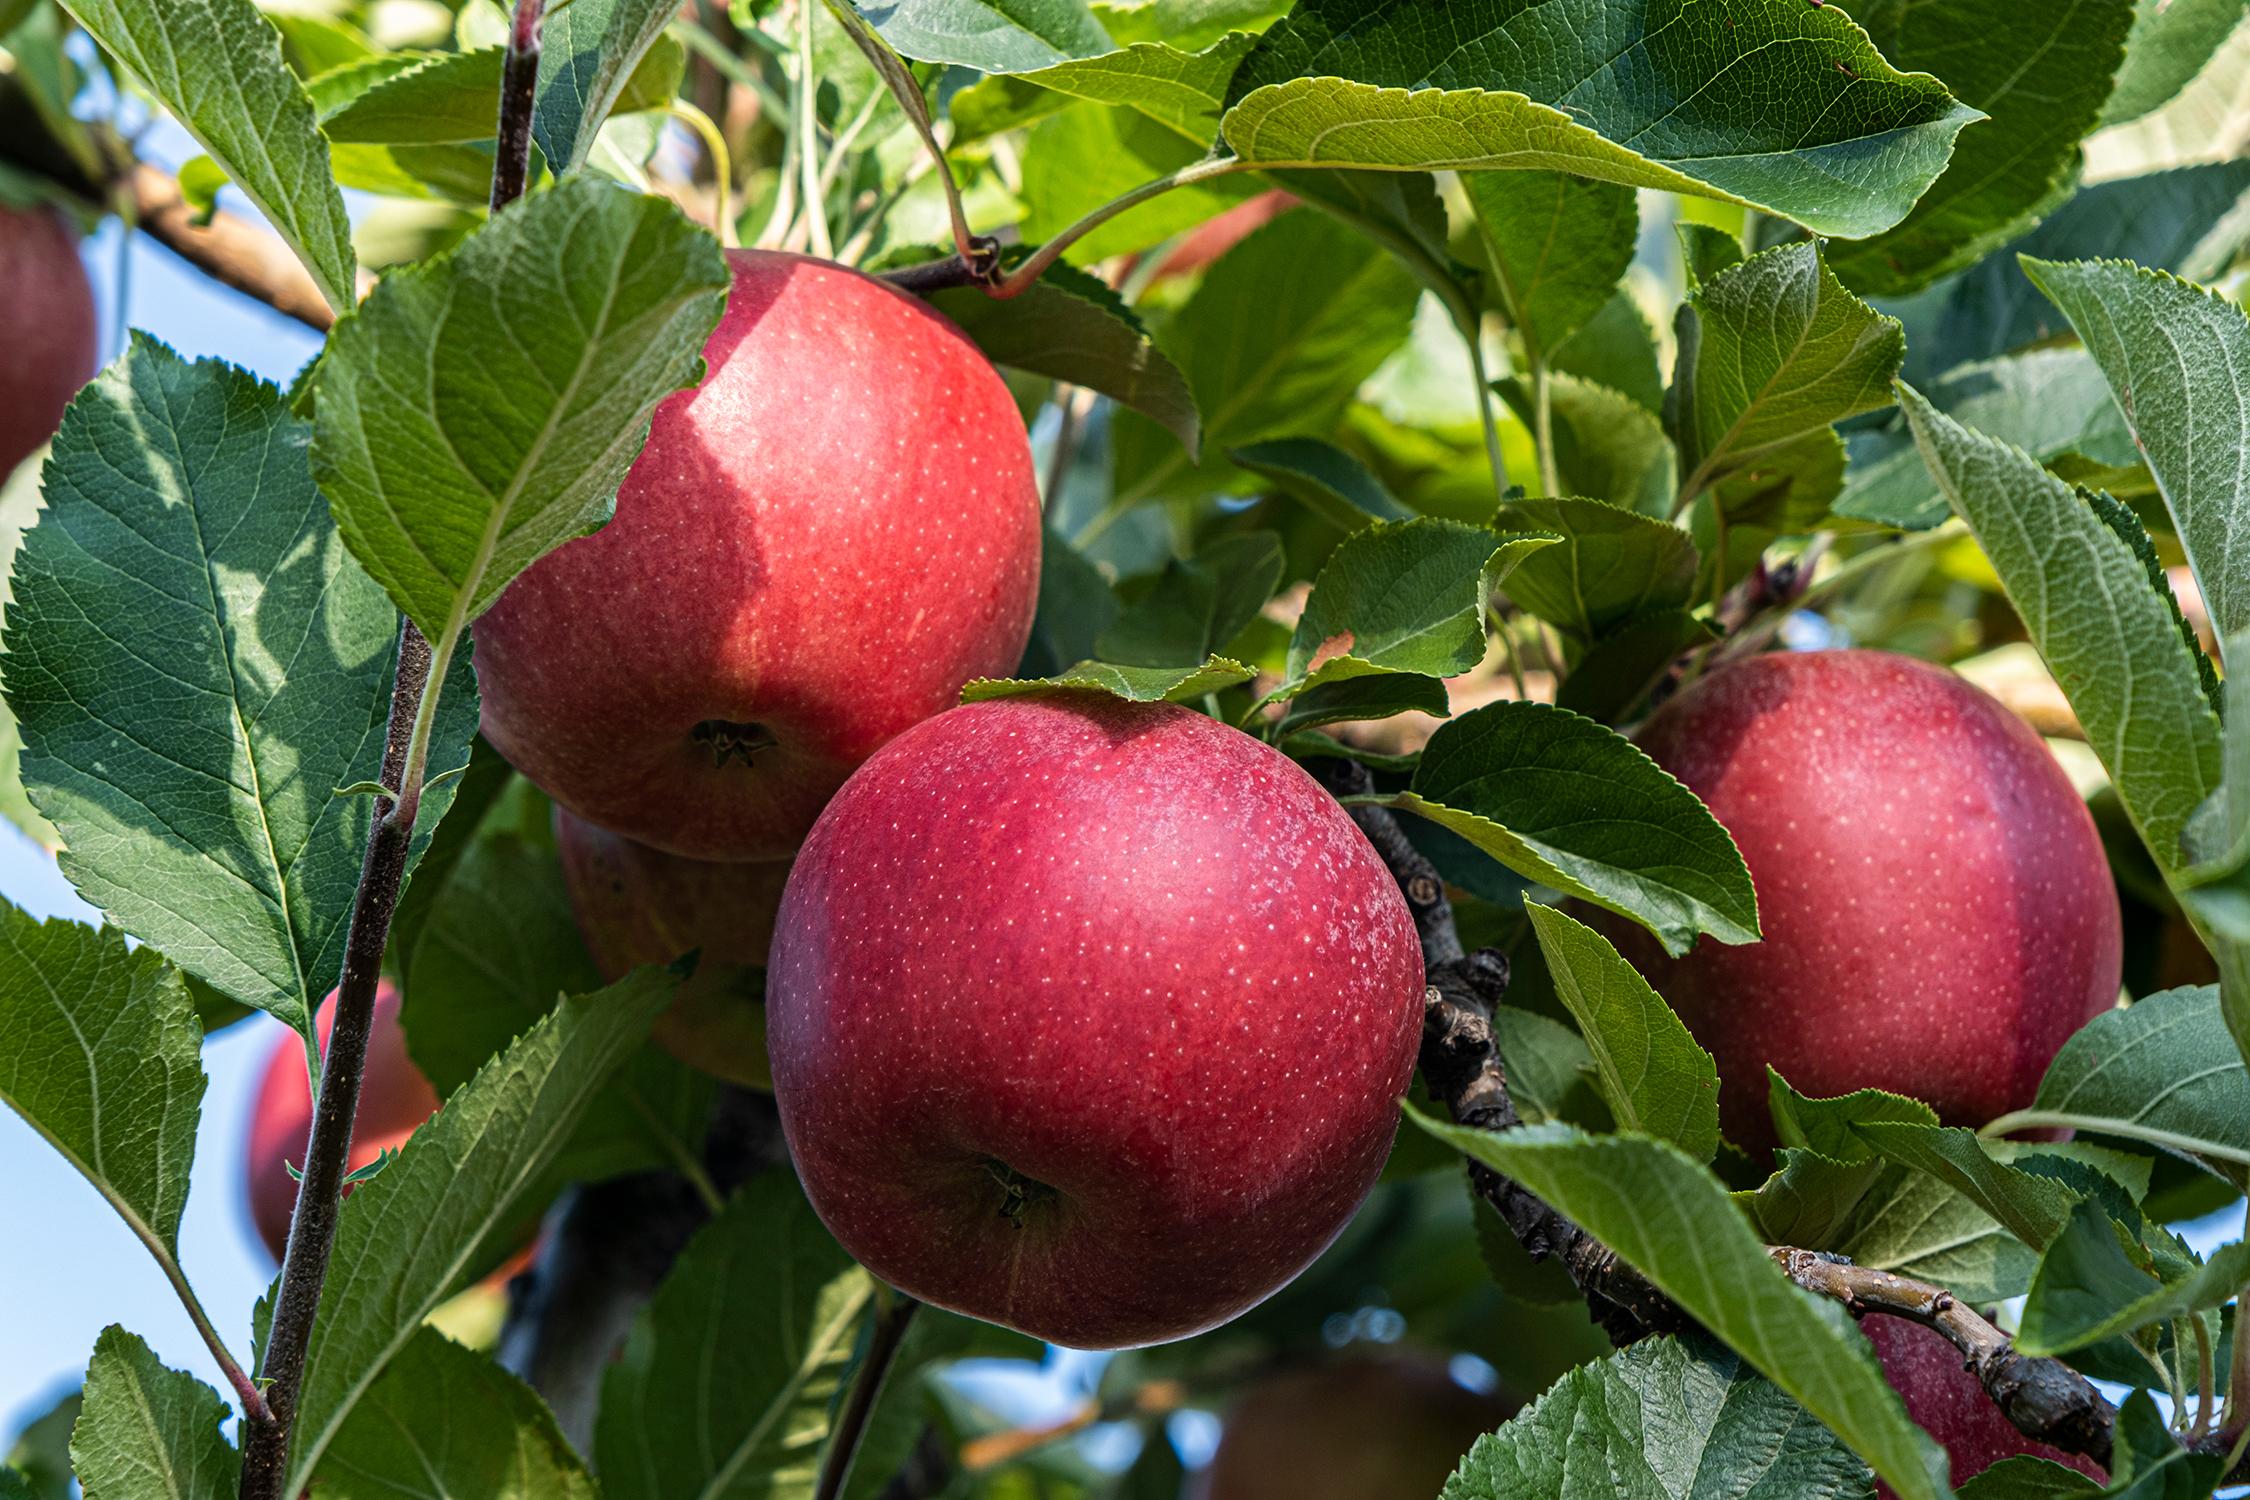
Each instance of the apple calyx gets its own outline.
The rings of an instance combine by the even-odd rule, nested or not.
[[[1000,1186],[1002,1195],[999,1211],[1017,1230],[1024,1228],[1026,1215],[1035,1208],[1060,1197],[1059,1191],[1048,1184],[1024,1175],[997,1158],[987,1158],[986,1170]]]
[[[780,741],[764,724],[753,722],[745,723],[712,719],[699,722],[691,732],[691,739],[711,752],[714,767],[724,767],[730,760],[738,758],[747,767],[754,766],[757,753],[775,748]]]

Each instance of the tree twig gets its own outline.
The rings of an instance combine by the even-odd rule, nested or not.
[[[1951,1342],[2004,1415],[2025,1436],[2108,1466],[2118,1412],[2083,1376],[2059,1360],[2020,1355],[2008,1336],[1940,1286],[1851,1264],[1839,1256],[1789,1247],[1773,1247],[1769,1253],[1798,1287],[1842,1303],[1852,1314],[1901,1317],[1928,1327]],[[1429,980],[1420,1068],[1431,1089],[1461,1125],[1504,1131],[1517,1125],[1492,1027],[1491,1013],[1507,983],[1505,958],[1493,952],[1463,954],[1443,882],[1433,864],[1410,843],[1389,810],[1359,804],[1350,811],[1401,885],[1421,938]],[[1535,1259],[1559,1258],[1602,1327],[1620,1345],[1654,1333],[1683,1331],[1695,1325],[1680,1308],[1582,1227],[1503,1175],[1473,1161],[1468,1167],[1474,1187]],[[1341,796],[1363,795],[1373,788],[1365,766],[1338,758],[1315,763],[1325,783]]]
[[[864,1432],[920,1303],[899,1292],[878,1288],[886,1298],[875,1317],[867,1346],[857,1365],[843,1405],[832,1424],[813,1500],[839,1500],[851,1472]]]

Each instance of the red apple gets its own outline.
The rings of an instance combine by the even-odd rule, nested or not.
[[[77,252],[75,237],[57,211],[43,207],[0,207],[0,479],[53,436],[68,402],[95,373],[97,357],[96,316],[91,286]]]
[[[1951,1463],[1951,1482],[1957,1485],[2006,1458],[2027,1455],[2067,1464],[2099,1480],[2104,1472],[2087,1459],[2026,1439],[2001,1413],[1952,1345],[1937,1333],[1901,1319],[1871,1315],[1860,1326],[1875,1347],[1888,1381],[1903,1397],[1909,1416],[1945,1448]],[[1893,1490],[1878,1484],[1879,1500],[1896,1500]]]
[[[562,547],[519,578],[474,629],[485,733],[514,765],[578,816],[665,851],[711,860],[788,857],[827,799],[861,761],[898,731],[954,703],[965,680],[1012,671],[1026,642],[1037,592],[1041,538],[1037,483],[1024,425],[1003,381],[964,334],[924,303],[864,274],[803,256],[738,250],[728,308],[706,347],[707,379],[663,402],[605,529]]]
[[[282,1256],[298,1190],[288,1164],[302,1166],[311,1120],[311,1101],[303,1045],[293,1032],[277,1040],[262,1074],[251,1121],[246,1158],[249,1211],[258,1234],[277,1260]],[[384,1150],[395,1150],[440,1107],[438,1095],[409,1058],[399,1017],[400,994],[387,979],[378,988],[363,1080],[348,1163],[353,1171],[376,1159]],[[334,993],[324,1001],[316,1020],[324,1047],[333,1025]]]
[[[1183,707],[1064,692],[972,704],[911,728],[868,762],[830,804],[800,853],[784,898],[768,972],[768,1020],[776,1099],[803,1184],[821,1218],[862,1264],[913,1296],[1065,1346],[1114,1348],[1180,1338],[1232,1318],[1288,1282],[1338,1234],[1374,1185],[1392,1139],[1419,1042],[1423,973],[1416,932],[1393,879],[1341,807],[1279,751]]]
[[[1198,1500],[1432,1500],[1477,1438],[1500,1427],[1517,1408],[1502,1396],[1474,1393],[1454,1380],[1444,1359],[1404,1350],[1358,1355],[1268,1378],[1250,1389],[1227,1414],[1218,1450],[1193,1487]]]
[[[764,1011],[756,978],[741,971],[763,967],[790,865],[787,861],[709,862],[668,854],[595,826],[557,806],[554,815],[556,842],[571,907],[586,948],[606,980],[614,981],[638,965],[667,964],[691,952],[698,955],[697,973],[653,1027],[656,1040],[684,1063],[735,1082],[770,1087],[766,1056]]]
[[[2047,1065],[2071,1033],[2116,1002],[2121,972],[2121,914],[2099,836],[2083,801],[2035,732],[1986,694],[1944,669],[1885,652],[1841,651],[1752,657],[1715,671],[1659,710],[1639,736],[1643,749],[1702,798],[1736,840],[1755,882],[1764,941],[1732,948],[1707,941],[1683,959],[1668,959],[1637,932],[1623,935],[1632,955],[1718,1063],[1723,1124],[1731,1140],[1752,1149],[1776,1144],[1767,1106],[1769,1065],[1800,1092],[1820,1098],[1872,1086],[1927,1100],[1948,1123],[1977,1124],[2030,1103]]]

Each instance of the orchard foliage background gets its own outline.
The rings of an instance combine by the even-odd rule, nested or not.
[[[2110,1480],[2020,1457],[1960,1488],[1975,1497],[2212,1494],[2250,1443],[2250,1348],[2233,1337],[2250,1249],[2198,1254],[2169,1226],[2239,1204],[2250,1175],[2250,715],[2222,676],[2250,631],[2250,323],[2233,297],[2250,224],[2250,38],[2237,0],[896,0],[825,8],[792,0],[465,0],[0,0],[0,199],[135,221],[196,265],[332,335],[287,390],[136,336],[7,491],[19,527],[0,670],[13,723],[1,799],[111,927],[0,915],[0,1091],[121,1213],[207,1334],[209,1365],[173,1371],[121,1326],[93,1349],[79,1413],[30,1433],[0,1495],[215,1496],[1176,1495],[1184,1477],[1163,1423],[1352,1343],[1397,1339],[1481,1358],[1525,1409],[1467,1457],[1446,1496],[1949,1494],[1945,1459],[1885,1383],[1850,1314],[1941,1323],[2014,1424],[2100,1461]],[[969,699],[1069,687],[1208,711],[1312,765],[1356,806],[1433,930],[1512,966],[1492,1027],[1513,1116],[1495,1119],[1433,1041],[1385,1180],[1327,1256],[1262,1308],[1205,1336],[1119,1355],[1069,1431],[1012,1432],[944,1377],[955,1360],[1037,1357],[1028,1339],[930,1309],[911,1322],[812,1217],[756,1089],[694,1073],[648,1039],[660,1012],[712,975],[645,967],[604,988],[572,924],[543,797],[480,740],[469,626],[543,553],[603,523],[660,400],[699,379],[733,244],[782,246],[888,273],[957,321],[1007,376],[1044,467],[1044,575],[1026,659]],[[1624,734],[1683,682],[1770,644],[1881,644],[1959,666],[2044,730],[2094,808],[2125,910],[2127,996],[2063,1048],[2033,1104],[1981,1133],[1886,1093],[1813,1100],[1775,1084],[1775,1160],[1720,1140],[1710,1056],[1603,935],[1637,923],[1668,951],[1756,940],[1759,903],[1726,830]],[[406,1049],[446,1106],[342,1199],[341,1136],[314,1134],[289,1268],[258,1308],[199,1306],[177,1254],[210,1031],[280,1022],[313,1046],[315,1008],[340,983],[361,1018],[323,1086],[352,1099],[378,972],[399,985]],[[499,1332],[459,1309],[545,1223]],[[132,156],[150,111],[173,117],[205,151],[171,175]],[[1073,1433],[1099,1418],[1148,1437],[1123,1472],[1093,1464]],[[1444,1014],[1481,1026],[1495,974],[1462,960]]]

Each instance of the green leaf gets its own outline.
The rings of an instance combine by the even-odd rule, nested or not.
[[[525,1193],[542,1180],[556,1154],[572,1136],[588,1103],[642,1041],[673,988],[667,975],[646,968],[595,994],[570,998],[492,1061],[409,1139],[396,1161],[345,1199],[323,1298],[315,1320],[298,1410],[286,1494],[301,1491],[379,1377],[432,1310],[456,1289],[495,1235],[514,1232]]]
[[[1293,633],[1287,656],[1287,680],[1274,696],[1287,697],[1315,682],[1387,671],[1413,672],[1440,677],[1466,672],[1481,662],[1486,650],[1484,623],[1489,604],[1487,568],[1503,540],[1489,529],[1433,518],[1418,519],[1373,525],[1346,538],[1323,565]]]
[[[1443,719],[1450,713],[1450,700],[1445,683],[1439,678],[1411,672],[1380,672],[1374,675],[1345,677],[1314,684],[1288,700],[1273,733],[1279,735],[1337,722],[1378,720],[1416,711]]]
[[[1590,1048],[1580,1034],[1544,1015],[1505,1004],[1497,1008],[1493,1017],[1496,1042],[1506,1069],[1511,1096],[1525,1119],[1533,1123],[1562,1117],[1569,1096],[1587,1082],[1595,1067]]]
[[[1850,294],[1822,262],[1817,245],[1806,242],[1775,247],[1715,276],[1688,300],[1678,319],[1679,353],[1665,414],[1686,477],[1679,488],[1683,501],[1758,464],[1789,463],[1807,442],[1841,450],[1830,429],[1835,422],[1889,405],[1904,351],[1903,327]]]
[[[193,1376],[164,1366],[142,1339],[113,1324],[101,1333],[86,1375],[83,1409],[71,1435],[71,1463],[87,1500],[141,1500],[156,1494],[180,1500],[233,1500],[239,1480],[240,1458],[222,1434],[221,1425],[231,1414],[218,1393]]]
[[[1926,392],[1930,405],[1962,426],[2021,449],[2044,466],[2074,457],[2117,468],[2138,464],[2139,457],[2098,368],[2082,348],[2039,349],[1955,367]],[[1928,529],[1951,517],[1951,507],[1914,443],[1912,428],[1903,414],[1881,433],[1854,433],[1852,441],[1852,467],[1836,513],[1907,530]]]
[[[1481,246],[1492,270],[1506,320],[1523,338],[1534,363],[1570,337],[1605,305],[1631,262],[1639,227],[1638,200],[1630,187],[1554,171],[1508,171],[1471,174],[1461,181]]]
[[[2250,1082],[2221,1015],[2217,985],[2174,989],[2143,998],[2127,1009],[2104,1012],[2070,1038],[2050,1065],[2031,1108],[2001,1118],[1987,1127],[1989,1133],[2036,1128],[2070,1129],[2155,1145],[2196,1159],[2240,1186],[2250,1175]]]
[[[2139,118],[2172,100],[2203,68],[2246,15],[2243,0],[2136,0],[2134,23],[2125,46],[2124,62],[2100,120],[2103,125],[2114,125]]]
[[[430,55],[411,66],[370,76],[368,88],[332,106],[322,105],[322,128],[330,140],[338,143],[399,144],[455,144],[493,140],[497,130],[498,102],[505,52],[501,47]]]
[[[177,1264],[179,1225],[187,1197],[204,1079],[200,1063],[201,1031],[180,974],[150,948],[128,949],[122,934],[62,920],[38,921],[9,903],[0,902],[0,1096],[94,1185],[146,1245],[167,1265]]]
[[[1676,452],[1656,412],[1625,393],[1568,374],[1550,372],[1548,379],[1549,426],[1562,494],[1592,497],[1620,509],[1660,519],[1671,515],[1677,474]],[[1511,377],[1497,386],[1528,430],[1537,431],[1537,387]]]
[[[928,299],[962,328],[992,362],[1095,390],[1143,414],[1172,433],[1193,457],[1201,433],[1195,399],[1178,367],[1161,351],[1117,293],[1095,277],[1058,264],[1017,297],[997,299],[976,288],[939,292]]]
[[[1202,413],[1205,450],[1222,452],[1266,438],[1332,432],[1359,387],[1408,337],[1420,290],[1412,275],[1381,247],[1326,214],[1300,211],[1281,214],[1215,262],[1187,303],[1160,330],[1163,345],[1184,372]],[[1173,441],[1136,416],[1123,415],[1114,426],[1120,507],[1200,481],[1202,475],[1182,475],[1188,460]]]
[[[2250,314],[2213,293],[2165,273],[2114,262],[2059,263],[2025,260],[2024,270],[2068,318],[2102,367],[2164,498],[2222,641],[2250,625],[2250,536],[2237,536],[2239,500],[2250,458]]]
[[[2082,1346],[2078,1335],[2111,1322],[2114,1309],[2130,1307],[2148,1295],[2161,1295],[2161,1286],[2126,1249],[2125,1232],[2097,1203],[2084,1200],[2075,1206],[2065,1227],[2042,1258],[2021,1316],[2020,1335],[2026,1349],[2053,1353]]]
[[[12,709],[0,700],[0,814],[36,843],[52,852],[61,846],[61,836],[33,806],[21,779],[21,734]],[[36,522],[39,511],[43,463],[26,460],[0,483],[0,574],[10,574],[23,537]],[[0,613],[12,602],[12,578],[0,577]]]
[[[599,989],[602,978],[584,949],[547,829],[543,801],[535,837],[497,817],[459,856],[412,948],[402,1019],[410,1056],[442,1097],[466,1085],[487,1061],[551,1011],[563,995]],[[641,1049],[595,1097],[552,1170],[559,1177],[593,1180],[700,1159],[714,1095],[713,1082],[654,1046]]]
[[[1549,364],[1552,373],[1573,375],[1588,383],[1617,391],[1653,413],[1663,405],[1664,377],[1660,370],[1655,334],[1634,296],[1621,287],[1582,328],[1554,352]]]
[[[1659,1337],[1571,1371],[1496,1433],[1479,1439],[1442,1492],[1441,1500],[1574,1500],[1597,1494],[1623,1500],[1679,1500],[1680,1496],[1724,1493],[1735,1500],[1863,1500],[1869,1492],[1869,1471],[1826,1428],[1729,1350],[1702,1342]]]
[[[1936,1124],[1936,1112],[1923,1102],[1875,1088],[1864,1088],[1842,1096],[1815,1099],[1799,1093],[1768,1066],[1769,1107],[1781,1144],[1811,1150],[1838,1162],[1859,1162],[1874,1154],[1874,1148],[1859,1134],[1859,1126],[1878,1122]]]
[[[878,1288],[821,1226],[789,1172],[776,1170],[754,1180],[692,1241],[633,1328],[621,1356],[605,1376],[594,1450],[608,1500],[670,1500],[679,1496],[809,1496],[860,1322],[873,1306]]]
[[[1082,0],[856,0],[855,8],[892,48],[906,57],[925,62],[958,64],[985,73],[1026,73],[1070,59],[1092,57],[1113,51],[1113,41]]]
[[[1634,617],[1591,643],[1558,689],[1556,705],[1608,724],[1622,723],[1662,673],[1688,650],[1716,639],[1713,629],[1686,609],[1666,609]]]
[[[1632,1136],[1592,1137],[1565,1125],[1543,1125],[1496,1132],[1444,1125],[1409,1109],[1409,1119],[1456,1149],[1517,1181],[1585,1227],[1851,1446],[1903,1500],[1932,1500],[1945,1494],[1943,1454],[1913,1427],[1845,1310],[1797,1289],[1782,1274],[1717,1179],[1669,1144]]]
[[[2062,1234],[2043,1261],[2027,1302],[2017,1342],[2020,1352],[2036,1356],[2066,1354],[2117,1336],[2226,1305],[2250,1282],[2250,1246],[2238,1241],[2221,1247],[2206,1262],[2178,1279],[2155,1285],[2122,1248],[2112,1221],[2097,1205],[2079,1203]]]
[[[1985,550],[2032,638],[2070,702],[2158,866],[2176,870],[2186,862],[2180,839],[2189,817],[2220,783],[2220,725],[2201,678],[2200,656],[2151,564],[2145,535],[2123,508],[2080,497],[2021,451],[1971,432],[1940,413],[1909,387],[1900,396],[1926,465]]]
[[[1348,531],[1362,529],[1374,521],[1406,520],[1413,514],[1397,501],[1380,480],[1354,456],[1318,438],[1294,437],[1268,440],[1231,449],[1227,456],[1234,464],[1273,481],[1332,524]]]
[[[1134,702],[1168,701],[1190,702],[1253,678],[1254,669],[1215,655],[1199,665],[1184,667],[1135,667],[1085,660],[1054,676],[1040,679],[975,679],[964,686],[961,700],[965,703],[1058,690],[1083,690],[1103,692]]]
[[[459,1345],[433,1327],[417,1329],[367,1393],[330,1446],[319,1472],[318,1493],[326,1500],[597,1500],[599,1489],[537,1393],[484,1355]]]
[[[2025,1294],[2036,1268],[2038,1256],[1962,1195],[1937,1179],[1895,1166],[1881,1172],[1853,1206],[1847,1226],[1825,1244],[1862,1266],[1941,1284],[1963,1300],[1985,1305]]]
[[[643,57],[678,10],[666,0],[575,0],[554,10],[544,22],[532,136],[557,174],[574,172],[584,165],[598,133]]]
[[[913,1313],[863,1433],[842,1500],[879,1500],[912,1458],[938,1413],[938,1381],[946,1367],[964,1357],[1040,1360],[1044,1349],[1028,1337],[924,1304]],[[866,1357],[867,1339],[861,1338],[853,1368]]]
[[[1739,236],[1714,226],[1688,221],[1679,221],[1674,226],[1680,247],[1687,290],[1692,293],[1717,276],[1742,263],[1746,256]]]
[[[1744,203],[1798,221],[1820,234],[1868,235],[1895,224],[1942,168],[1957,133],[1979,114],[1955,102],[1936,79],[1892,69],[1841,9],[1777,0],[1724,8],[1587,0],[1456,0],[1446,5],[1309,0],[1268,31],[1233,80],[1223,130],[1228,144],[1245,160],[1267,164],[1423,169],[1508,167],[1552,170]]]
[[[991,77],[954,97],[949,111],[961,139],[975,139],[1023,124],[1063,107],[1072,99],[1132,109],[1203,147],[1216,138],[1228,81],[1256,38],[1240,33],[1225,36],[1198,52],[1163,42],[1138,42],[1116,51],[1065,60],[1035,69]]]
[[[2046,1459],[2020,1456],[2004,1459],[1967,1480],[1956,1492],[1960,1500],[2076,1500],[2080,1497],[2095,1497],[2103,1493],[2102,1485],[2081,1472]]]
[[[2053,1179],[2027,1172],[1993,1159],[1972,1131],[1916,1122],[1874,1121],[1853,1124],[1853,1131],[1887,1159],[1929,1175],[1955,1189],[2033,1249],[2044,1248],[2061,1231],[2072,1210],[2075,1195]]]
[[[1994,357],[2060,335],[2068,325],[2022,271],[2017,254],[2045,260],[2121,259],[2199,279],[2217,276],[2232,259],[2246,232],[2234,210],[2250,187],[2250,159],[2184,167],[2088,186],[2011,247],[1955,277],[1933,293],[1937,303],[1925,317],[1900,309],[1909,322],[1908,378],[1917,384],[1962,362]]]
[[[1653,930],[1669,952],[1684,953],[1703,932],[1729,944],[1754,941],[1758,934],[1755,896],[1746,867],[1726,832],[1695,797],[1625,738],[1577,714],[1532,702],[1501,702],[1465,714],[1439,728],[1424,751],[1408,791],[1385,799],[1459,833],[1518,874],[1630,917]]]
[[[191,364],[139,335],[68,411],[46,473],[46,512],[18,552],[7,619],[6,689],[24,736],[23,774],[35,802],[68,840],[61,867],[91,905],[216,988],[301,1030],[341,970],[344,929],[373,818],[373,799],[335,792],[379,773],[398,635],[397,618],[381,591],[348,559],[306,465],[307,427],[290,418],[276,389],[215,360]],[[475,720],[475,701],[465,664],[446,680],[429,763],[434,770],[462,764]],[[453,793],[442,785],[426,796],[413,854],[425,846]]]
[[[1526,558],[1509,578],[1506,591],[1519,606],[1585,642],[1639,615],[1680,608],[1691,601],[1699,559],[1692,539],[1678,527],[1597,500],[1555,499],[1515,501],[1501,508],[1499,525],[1560,534],[1562,543]]]
[[[449,641],[539,556],[608,519],[623,474],[645,441],[655,404],[699,375],[701,349],[719,314],[728,271],[715,242],[667,202],[628,193],[596,177],[579,177],[522,201],[481,228],[447,256],[393,273],[332,332],[318,378],[313,470],[352,552],[433,642]],[[594,0],[578,0],[563,14],[579,16]]]
[[[1279,582],[1283,571],[1282,540],[1272,532],[1256,532],[1219,539],[1202,547],[1192,559],[1172,561],[1148,589],[1098,638],[1097,655],[1103,661],[1138,667],[1195,666],[1219,651],[1256,618]]]
[[[331,307],[346,310],[356,301],[355,260],[343,198],[331,178],[328,144],[317,124],[312,104],[283,60],[280,35],[250,0],[65,0],[65,9],[107,52],[135,76],[221,167],[296,253]]]
[[[1666,1140],[1696,1161],[1709,1163],[1719,1144],[1716,1064],[1665,1002],[1601,934],[1554,909],[1526,899],[1524,905],[1559,997],[1577,1023],[1595,1062],[1603,1096],[1620,1128]]]
[[[2135,0],[2060,0],[2028,7],[2011,0],[1952,0],[1946,5],[1894,5],[1869,23],[1876,44],[1901,66],[1937,71],[1960,99],[1990,117],[1961,136],[1945,171],[1899,224],[1883,234],[1834,249],[1830,261],[1840,279],[1862,291],[1894,296],[1913,291],[1974,262],[2020,234],[2072,191],[2080,164],[2080,141],[2097,125],[2123,58]]]

